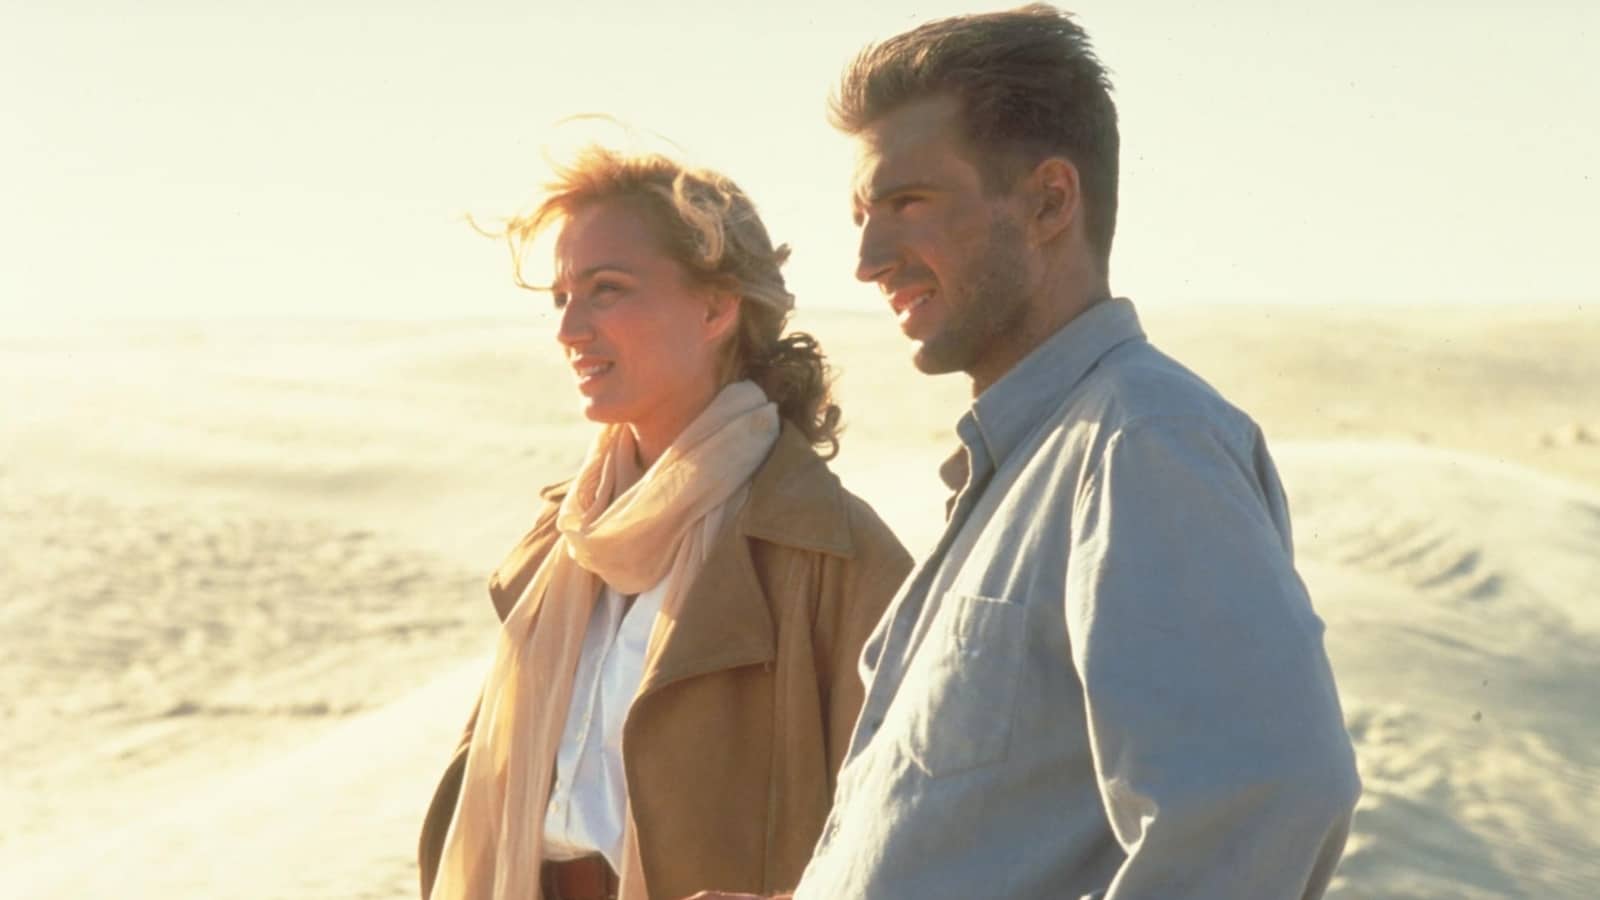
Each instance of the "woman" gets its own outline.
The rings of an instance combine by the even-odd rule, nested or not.
[[[709,888],[768,892],[793,887],[824,822],[840,764],[863,696],[855,663],[862,645],[911,563],[903,548],[867,505],[842,488],[813,447],[837,448],[838,409],[830,402],[825,361],[809,335],[781,335],[792,303],[779,270],[788,248],[774,248],[749,199],[731,181],[657,156],[625,156],[592,147],[558,178],[537,210],[507,227],[515,259],[544,228],[559,223],[552,297],[561,319],[556,339],[575,376],[584,414],[603,426],[575,478],[542,492],[548,506],[490,581],[490,594],[504,625],[477,710],[427,813],[420,848],[423,897],[567,900],[678,898]]]

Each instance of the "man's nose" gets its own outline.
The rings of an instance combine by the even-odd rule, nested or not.
[[[892,273],[898,262],[898,255],[888,230],[880,225],[876,225],[873,219],[869,218],[861,227],[858,251],[858,262],[855,274],[858,280],[865,282],[881,281]]]

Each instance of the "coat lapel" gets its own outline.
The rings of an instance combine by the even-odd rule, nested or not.
[[[658,638],[647,661],[638,697],[671,682],[715,671],[774,661],[777,643],[773,612],[757,575],[751,548],[754,540],[846,557],[853,554],[842,488],[799,432],[786,422],[770,456],[756,472],[745,507],[725,526],[685,598],[677,619],[660,621]],[[814,467],[823,468],[826,478],[818,478]]]
[[[854,555],[843,488],[797,429],[785,422],[768,460],[755,472],[745,507],[724,526],[675,619],[659,623],[660,632],[647,658],[639,697],[664,684],[704,673],[772,661],[776,654],[776,629],[770,604],[756,573],[751,547],[753,540],[846,558]],[[540,491],[548,505],[544,515],[490,579],[490,596],[502,621],[521,597],[546,554],[556,545],[555,512],[571,482],[561,482]]]
[[[663,613],[647,657],[639,691],[640,697],[665,684],[713,671],[772,661],[777,653],[772,619],[746,542],[725,529],[695,580],[675,619]]]
[[[570,479],[543,488],[539,494],[546,504],[532,528],[491,575],[488,588],[491,601],[500,620],[504,621],[526,590],[543,560],[555,545],[559,537],[555,524],[557,510],[571,483]],[[542,593],[531,600],[542,601]]]

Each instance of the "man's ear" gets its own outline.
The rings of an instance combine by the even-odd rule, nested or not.
[[[1027,227],[1030,243],[1039,246],[1050,243],[1069,230],[1082,214],[1081,186],[1077,167],[1070,161],[1058,155],[1043,159],[1026,178],[1025,190],[1028,198]]]
[[[742,299],[738,294],[730,290],[717,289],[709,292],[706,299],[704,332],[708,340],[713,343],[720,341],[734,331],[737,327]]]

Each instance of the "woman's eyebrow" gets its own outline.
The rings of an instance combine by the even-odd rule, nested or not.
[[[588,278],[602,271],[615,271],[625,274],[631,275],[635,274],[634,270],[626,264],[615,262],[603,262],[586,268],[578,273],[579,279]]]
[[[609,271],[637,277],[637,273],[631,268],[623,263],[611,262],[603,262],[589,266],[567,278],[559,279],[552,283],[551,289],[558,290],[566,283],[576,281],[583,281],[593,277],[598,274]]]

